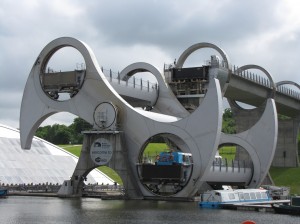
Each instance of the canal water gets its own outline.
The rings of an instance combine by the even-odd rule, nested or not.
[[[246,220],[250,219],[257,223],[270,223],[274,224],[279,223],[290,224],[300,223],[300,217],[287,215],[280,215],[267,212],[238,211],[210,209],[200,209],[196,202],[172,202],[150,201],[134,201],[104,200],[91,198],[73,199],[65,199],[46,197],[11,196],[0,199],[0,224],[7,224],[79,224],[83,223],[92,224],[96,223],[111,224],[155,224],[159,223],[170,224],[199,224],[203,223],[208,224],[212,223],[216,224],[239,224]]]

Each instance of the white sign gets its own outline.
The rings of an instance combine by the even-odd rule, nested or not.
[[[91,158],[95,164],[99,165],[103,165],[108,163],[110,160],[112,156],[113,152],[112,146],[109,140],[108,140],[104,138],[98,138],[98,139],[94,141],[91,147],[90,154]]]

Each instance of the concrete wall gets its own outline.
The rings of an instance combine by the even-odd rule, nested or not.
[[[237,133],[240,133],[249,129],[258,122],[258,121],[261,117],[264,111],[265,107],[265,105],[263,105],[257,108],[249,110],[248,109],[244,109],[240,107],[234,102],[230,102],[230,99],[229,102],[233,113],[236,125],[236,129]],[[244,149],[239,146],[238,145],[235,159],[243,161],[244,160],[248,160],[249,158],[248,152],[244,150]]]
[[[278,137],[277,146],[274,158],[272,164],[272,166],[277,167],[298,167],[299,165],[298,150],[298,138],[297,138],[299,131],[299,123],[300,123],[299,119],[291,119],[287,120],[279,120],[279,124]]]
[[[278,120],[278,136],[277,145],[273,161],[271,166],[278,167],[299,167],[298,146],[298,138],[300,119],[293,118],[288,120]],[[264,109],[263,105],[257,108],[252,110],[248,110],[242,109],[237,106],[233,103],[230,103],[232,110],[234,114],[234,118],[236,122],[237,132],[242,132],[250,128],[259,120]],[[238,147],[237,152],[236,159],[243,160],[248,158],[247,152]]]

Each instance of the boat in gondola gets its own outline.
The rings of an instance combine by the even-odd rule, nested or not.
[[[272,206],[275,212],[275,213],[282,214],[300,215],[300,197],[292,197],[291,200],[290,205],[282,204],[273,204]]]

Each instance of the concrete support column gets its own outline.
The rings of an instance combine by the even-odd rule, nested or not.
[[[127,151],[122,143],[122,133],[113,131],[108,131],[104,132],[98,131],[88,131],[84,133],[84,139],[82,147],[81,152],[77,165],[73,174],[70,181],[67,181],[62,187],[58,193],[60,196],[67,197],[79,197],[82,195],[82,191],[84,184],[84,180],[90,171],[91,171],[99,166],[92,160],[90,154],[91,148],[93,144],[97,139],[102,138],[107,139],[110,143],[112,147],[113,153],[111,158],[108,163],[104,165],[109,167],[115,171],[122,179],[125,190],[125,197],[130,199],[134,199],[141,198],[141,194],[138,188],[137,184],[133,183],[131,171],[132,172],[128,163],[128,155]]]
[[[278,120],[278,129],[279,127],[277,146],[276,150],[272,164],[272,166],[277,167],[298,167],[299,165],[298,148],[298,137],[300,121],[300,118],[290,118],[292,119],[284,120]]]
[[[130,168],[129,161],[131,161],[128,157],[128,151],[124,143],[124,138],[123,134],[117,134],[119,135],[115,135],[115,142],[116,146],[114,152],[114,154],[107,166],[116,171],[121,178],[123,182],[123,185],[125,189],[125,197],[128,199],[139,199],[143,198],[143,197],[136,182],[133,180],[133,176],[135,176],[131,173],[133,172]]]
[[[249,187],[259,187],[263,183],[272,182],[272,180],[269,176],[268,171],[271,165],[275,152],[277,142],[278,128],[276,106],[273,99],[268,99],[265,104],[257,108],[250,110],[243,109],[234,102],[230,100],[229,101],[236,119],[237,134],[229,135],[223,134],[222,141],[219,143],[234,143],[238,146],[237,151],[236,160],[244,160],[251,158],[253,165],[253,176]]]
[[[245,131],[249,129],[258,122],[258,121],[261,117],[265,109],[265,104],[260,106],[260,107],[253,109],[244,109],[238,105],[235,101],[229,100],[228,101],[234,116],[234,118],[236,125],[236,129],[237,133],[240,133]],[[237,150],[235,160],[241,160],[241,161],[249,159],[248,153],[244,150],[241,147],[237,146]]]

